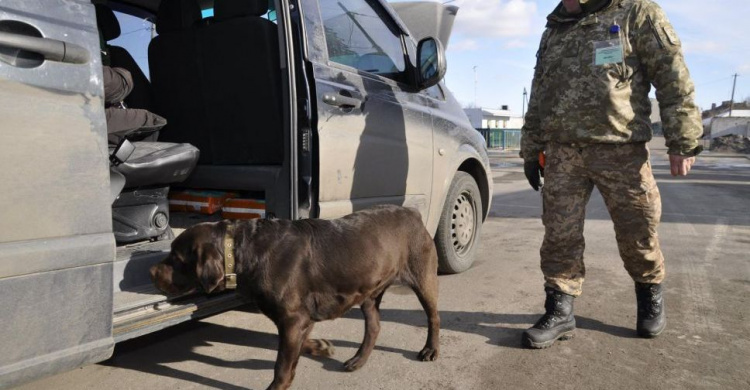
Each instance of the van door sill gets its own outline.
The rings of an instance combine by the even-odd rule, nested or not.
[[[228,292],[211,296],[199,293],[167,298],[152,286],[145,285],[127,292],[115,293],[116,310],[113,316],[113,335],[115,342],[119,342],[160,330],[179,323],[216,314],[239,306],[247,302],[234,292]]]

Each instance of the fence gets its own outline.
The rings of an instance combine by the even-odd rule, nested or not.
[[[519,150],[520,148],[521,131],[517,129],[477,129],[486,140],[487,149],[497,148],[501,148],[505,150]]]

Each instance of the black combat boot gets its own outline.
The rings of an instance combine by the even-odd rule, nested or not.
[[[639,336],[646,338],[652,338],[658,336],[664,329],[666,325],[666,319],[663,296],[663,292],[661,284],[640,283],[636,282],[635,287],[638,308],[637,315],[637,332]]]
[[[538,320],[534,326],[528,329],[523,333],[522,340],[523,345],[527,347],[536,349],[547,348],[553,345],[556,340],[566,340],[573,337],[573,333],[576,327],[575,320],[573,313],[573,304],[574,296],[563,293],[551,288],[545,287],[546,295],[545,307],[546,313]]]

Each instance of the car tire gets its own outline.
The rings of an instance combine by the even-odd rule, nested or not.
[[[469,173],[458,171],[454,177],[448,191],[435,237],[435,241],[439,262],[438,272],[446,274],[454,274],[462,272],[470,268],[474,260],[474,254],[479,243],[479,239],[482,222],[482,204],[480,192],[476,182]]]

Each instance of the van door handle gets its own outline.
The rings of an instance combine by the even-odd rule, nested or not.
[[[66,63],[77,64],[85,64],[89,62],[90,58],[90,54],[88,50],[76,44],[47,38],[43,38],[7,32],[0,32],[0,47],[5,47],[32,52],[41,55],[47,60]]]
[[[344,91],[338,94],[331,93],[327,93],[323,95],[323,101],[327,104],[343,108],[360,108],[362,104],[362,99],[355,97],[347,96],[343,95]]]

